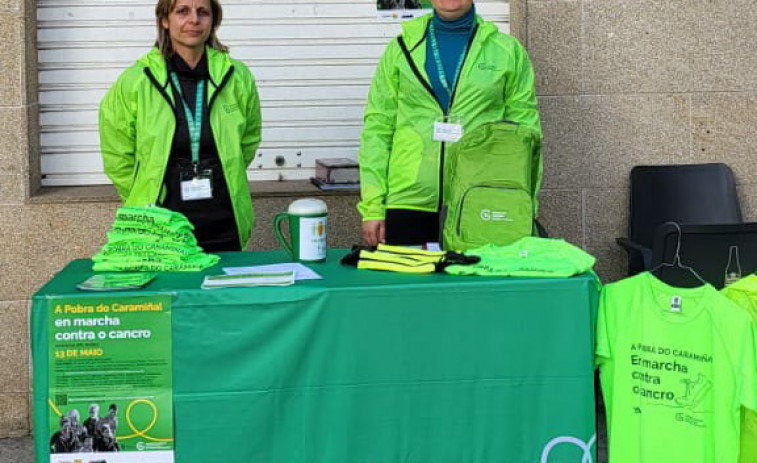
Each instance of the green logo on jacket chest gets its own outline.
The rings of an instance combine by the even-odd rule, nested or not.
[[[486,71],[495,71],[497,70],[497,66],[493,64],[489,64],[482,62],[477,65],[477,66],[479,70]]]
[[[226,113],[229,114],[234,112],[239,111],[239,105],[237,104],[224,104],[223,107]]]

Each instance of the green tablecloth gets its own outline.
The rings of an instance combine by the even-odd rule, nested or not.
[[[327,262],[309,265],[324,279],[297,282],[295,286],[199,290],[204,274],[220,274],[221,267],[258,265],[286,260],[279,252],[225,253],[220,264],[202,274],[163,273],[139,294],[173,292],[172,323],[176,462],[181,463],[481,463],[588,462],[581,447],[592,443],[595,432],[593,378],[593,345],[598,285],[591,275],[562,279],[522,279],[399,274],[358,270],[338,265],[338,260],[346,251],[330,251]],[[92,274],[90,260],[78,260],[72,262],[34,295],[31,326],[34,373],[35,450],[38,463],[48,462],[48,382],[47,297],[84,294],[74,286]]]

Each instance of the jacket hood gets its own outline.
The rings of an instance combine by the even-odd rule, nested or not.
[[[206,46],[206,51],[208,64],[208,68],[211,80],[217,84],[221,81],[232,65],[231,59],[228,53]],[[168,78],[167,71],[166,62],[160,51],[157,47],[153,47],[149,52],[137,60],[137,65],[142,68],[148,67],[158,82],[166,82]]]
[[[409,49],[414,48],[418,43],[424,39],[429,23],[434,14],[432,13],[413,20],[402,23],[402,36]],[[499,30],[493,23],[485,21],[477,13],[476,22],[478,27],[477,40],[485,40],[491,35],[497,33]]]

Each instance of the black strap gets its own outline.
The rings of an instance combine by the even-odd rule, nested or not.
[[[539,219],[534,219],[534,233],[532,233],[533,236],[537,236],[541,238],[549,238],[549,235],[546,229],[538,220]]]
[[[436,272],[443,272],[446,267],[454,265],[473,265],[479,263],[481,259],[479,255],[464,255],[466,254],[450,251],[447,252],[440,262],[436,264],[435,269]]]
[[[165,86],[161,85],[154,76],[149,68],[145,67],[143,71],[150,81],[167,102],[175,115],[177,112],[177,107],[173,103],[171,99],[166,92],[166,88],[167,88],[169,84],[167,81]]]
[[[360,256],[360,251],[364,250],[374,252],[377,248],[376,246],[362,245],[353,245],[349,253],[342,257],[340,261],[341,265],[350,266],[356,267],[358,263]]]
[[[412,58],[402,36],[398,36],[398,43],[405,57],[413,72],[417,78],[430,94],[436,98],[436,96],[430,84],[425,80],[423,76],[420,72]]]
[[[208,106],[208,113],[212,108],[214,103],[217,97],[226,85],[232,76],[235,70],[236,69],[232,66],[227,72],[222,79],[222,80],[211,97]]]

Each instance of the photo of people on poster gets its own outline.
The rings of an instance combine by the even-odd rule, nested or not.
[[[60,429],[53,434],[50,441],[50,453],[81,453],[104,452],[120,452],[120,446],[116,438],[116,429],[118,425],[118,408],[116,404],[110,404],[106,415],[101,417],[99,413],[100,407],[98,403],[91,403],[88,408],[88,417],[81,423],[79,410],[74,408],[69,410],[60,417]]]
[[[377,0],[377,9],[380,17],[389,18],[396,18],[400,19],[411,18],[421,14],[424,14],[433,7],[430,0]]]

